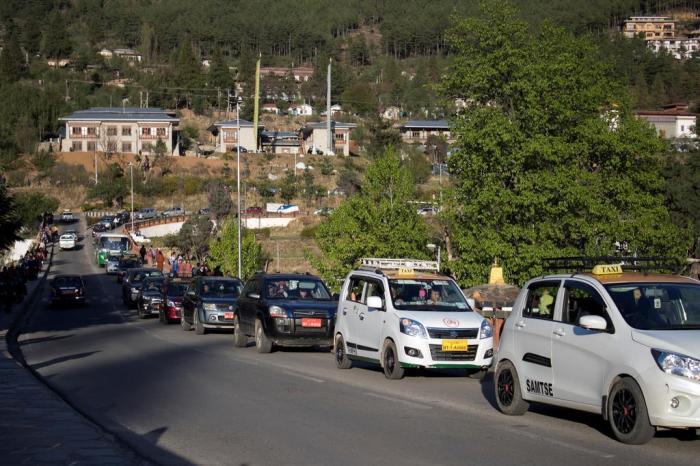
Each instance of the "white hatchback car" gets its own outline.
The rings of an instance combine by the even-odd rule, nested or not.
[[[672,428],[700,428],[700,282],[690,278],[672,275],[624,272],[621,265],[597,265],[592,272],[540,277],[525,283],[505,324],[496,358],[494,385],[497,405],[504,414],[523,415],[531,401],[561,406],[601,414],[609,422],[613,435],[621,442],[642,445],[653,437],[657,427]]]
[[[334,334],[334,351],[337,367],[343,369],[351,367],[353,360],[369,361],[380,365],[388,379],[398,379],[403,376],[405,368],[447,369],[452,368],[467,369],[472,377],[482,378],[491,364],[493,353],[492,328],[486,320],[472,310],[460,289],[451,278],[438,274],[437,262],[399,259],[362,259],[363,266],[348,275],[342,288]]]
[[[76,242],[75,237],[71,234],[64,234],[60,236],[59,241],[59,247],[61,250],[74,249],[76,244]]]

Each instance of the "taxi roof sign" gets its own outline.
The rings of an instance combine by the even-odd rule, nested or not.
[[[592,274],[597,275],[614,275],[623,273],[622,264],[599,264],[594,266],[592,270]]]
[[[398,270],[399,274],[413,274],[417,271],[429,271],[438,272],[439,269],[437,261],[432,261],[412,259],[373,258],[361,258],[361,265],[374,268],[381,269]]]

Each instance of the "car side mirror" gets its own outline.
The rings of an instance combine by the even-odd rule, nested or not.
[[[383,303],[381,298],[377,296],[372,296],[367,298],[367,304],[368,308],[373,309],[382,310],[383,308]]]
[[[578,322],[579,326],[583,327],[590,330],[596,330],[603,331],[607,329],[607,322],[603,317],[595,315],[586,315],[580,317]]]
[[[195,297],[196,295],[197,294],[193,291],[191,290],[187,292],[187,295],[190,297]]]
[[[248,293],[247,296],[248,298],[256,300],[260,299],[260,294],[256,293]]]
[[[469,306],[472,310],[475,310],[476,308],[476,303],[475,299],[471,298],[467,298],[466,300]]]

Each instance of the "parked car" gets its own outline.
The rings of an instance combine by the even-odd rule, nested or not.
[[[532,279],[524,285],[504,326],[497,357],[493,388],[498,409],[506,415],[523,415],[532,402],[571,408],[601,415],[609,424],[611,433],[618,441],[628,444],[642,444],[652,439],[658,428],[700,429],[700,344],[700,281],[678,275],[649,273],[647,269],[659,267],[656,258],[617,258],[623,264],[598,264],[584,272],[580,258],[557,258],[559,273]]]
[[[202,208],[198,210],[198,214],[201,215],[210,215],[211,213],[211,209],[209,208]]]
[[[125,275],[122,281],[122,299],[124,304],[130,308],[136,305],[140,286],[145,279],[149,277],[161,277],[163,276],[162,272],[154,268],[144,268],[142,267],[130,269]]]
[[[234,321],[234,307],[243,287],[242,282],[236,278],[231,278],[206,276],[197,278],[190,284],[184,297],[181,319],[182,330],[188,331],[194,329],[198,335],[203,335],[207,329],[222,328],[233,329]]]
[[[314,211],[314,215],[321,216],[328,216],[332,214],[334,210],[333,208],[328,207],[324,207]]]
[[[156,218],[157,214],[156,210],[153,208],[143,208],[136,212],[135,215],[136,219],[140,220],[151,219]]]
[[[162,287],[162,300],[164,304],[161,308],[159,318],[161,323],[167,324],[180,321],[182,308],[185,293],[191,281],[190,279],[176,278],[168,278],[164,283]]]
[[[78,220],[77,219],[71,211],[66,209],[62,211],[60,219],[62,223],[73,223]]]
[[[247,283],[241,297],[237,302],[234,326],[234,345],[240,347],[246,346],[248,337],[254,336],[257,350],[262,353],[269,353],[274,345],[283,346],[299,346],[332,345],[337,303],[322,280],[312,275],[292,274],[271,274],[261,273],[253,276]]]
[[[117,217],[119,220],[119,224],[124,224],[130,221],[131,217],[129,212],[124,210],[117,213]]]
[[[76,243],[79,241],[79,236],[76,230],[65,230],[63,233],[63,235],[68,235],[72,236]]]
[[[438,262],[407,259],[363,259],[361,267],[349,273],[343,285],[339,302],[334,344],[336,365],[340,369],[349,369],[355,360],[372,361],[379,365],[388,379],[402,379],[406,367],[433,369],[465,369],[467,374],[476,379],[482,379],[493,361],[493,331],[488,321],[472,310],[459,287],[452,278],[439,274]]]
[[[165,280],[165,276],[151,276],[145,278],[142,283],[141,283],[136,301],[138,317],[141,319],[145,319],[146,317],[158,315],[161,311],[163,303],[162,294],[162,287]]]
[[[85,284],[82,278],[78,275],[73,275],[66,274],[55,276],[50,282],[50,292],[51,302],[53,305],[62,304],[70,304],[74,303],[83,304],[85,303]]]
[[[252,206],[245,209],[245,214],[249,216],[261,216],[263,215],[263,211],[262,207],[256,206]]]
[[[106,257],[105,262],[105,272],[108,274],[116,274],[119,269],[119,264],[121,260],[122,256],[120,255],[111,254]]]
[[[114,228],[115,226],[114,221],[115,217],[111,215],[105,215],[96,223],[101,224],[106,228],[104,229],[110,230]]]
[[[59,241],[59,247],[61,250],[65,250],[74,249],[76,244],[76,242],[74,236],[70,234],[65,234],[60,236]]]
[[[161,214],[162,217],[173,217],[183,215],[185,214],[185,210],[180,207],[171,207],[171,208],[164,210]]]
[[[130,255],[128,256],[122,256],[119,260],[116,273],[117,277],[117,283],[122,283],[125,276],[130,269],[140,268],[142,264],[137,256]]]
[[[434,207],[424,207],[417,209],[417,214],[423,216],[432,216],[436,215],[437,211]]]

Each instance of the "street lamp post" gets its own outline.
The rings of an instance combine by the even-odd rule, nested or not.
[[[134,230],[134,191],[133,170],[133,164],[131,161],[129,164],[130,169],[131,187],[131,215],[130,213],[131,221],[131,231],[133,234]]]
[[[241,217],[241,197],[240,193],[241,189],[240,170],[240,145],[241,141],[240,132],[240,108],[241,98],[237,95],[236,100],[237,139],[237,208],[238,230],[237,246],[238,256],[238,275],[240,279],[242,275],[242,239],[241,228],[242,224]],[[257,128],[253,129],[257,138]]]

